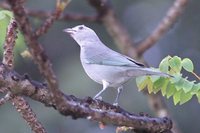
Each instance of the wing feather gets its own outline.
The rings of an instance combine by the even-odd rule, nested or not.
[[[98,54],[86,59],[84,59],[87,64],[96,64],[103,65],[114,66],[125,67],[123,66],[130,67],[144,67],[144,65],[127,56],[121,54],[114,51],[109,51],[111,50],[104,52],[100,54]]]

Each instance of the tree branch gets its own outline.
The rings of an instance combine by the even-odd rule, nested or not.
[[[3,55],[3,59],[2,63],[8,66],[9,69],[13,69],[14,65],[14,54],[13,50],[15,45],[15,41],[17,37],[17,23],[13,18],[10,22],[10,23],[7,28],[7,31],[5,41],[3,48],[4,50]]]
[[[46,131],[44,127],[42,125],[38,120],[35,113],[33,111],[28,103],[23,97],[19,96],[13,95],[13,98],[11,99],[13,106],[15,106],[16,109],[26,121],[30,127],[32,131],[34,131],[36,133],[46,133]]]
[[[149,95],[148,98],[149,100],[148,101],[151,108],[157,115],[159,117],[164,117],[169,116],[167,117],[171,116],[171,115],[168,109],[167,110],[167,106],[164,100],[161,96],[160,94],[150,94],[152,95],[147,94]],[[174,133],[181,133],[181,132],[175,120],[171,117],[172,121],[173,121],[173,125],[172,130]]]
[[[47,81],[49,87],[52,93],[51,93],[53,97],[52,98],[56,101],[54,102],[58,103],[62,102],[62,99],[60,95],[59,86],[57,80],[57,79],[52,68],[52,65],[42,46],[38,43],[33,33],[31,25],[29,22],[27,15],[24,9],[23,4],[24,0],[7,0],[10,5],[15,17],[15,18],[19,24],[19,26],[24,35],[26,41],[31,54],[34,60],[38,66],[40,72],[44,77]]]
[[[132,114],[124,110],[119,107],[108,104],[102,101],[96,100],[91,99],[93,98],[87,98],[83,100],[77,98],[73,96],[66,95],[62,93],[62,97],[64,102],[62,102],[57,105],[52,102],[52,98],[48,87],[41,83],[32,80],[26,76],[22,76],[15,72],[16,71],[9,70],[6,66],[1,64],[0,67],[0,81],[1,87],[5,87],[10,86],[12,93],[16,95],[24,95],[42,103],[48,106],[54,107],[57,110],[64,116],[71,116],[75,119],[80,118],[86,118],[89,120],[93,120],[105,123],[106,124],[111,124],[119,126],[125,126],[132,127],[137,130],[142,130],[150,132],[161,132],[172,129],[172,124],[171,120],[165,117],[163,118],[154,118],[146,116],[141,116],[134,114]],[[58,106],[61,108],[56,108]]]
[[[141,56],[146,50],[150,48],[154,45],[155,45],[158,40],[160,40],[160,39],[170,28],[177,20],[178,18],[181,14],[186,5],[187,5],[188,1],[189,0],[175,0],[174,4],[173,5],[169,10],[166,15],[160,23],[150,35],[143,41],[138,45],[137,49],[136,49],[139,56]]]
[[[16,109],[22,116],[24,119],[35,133],[46,133],[45,129],[43,127],[39,121],[38,121],[36,116],[35,114],[30,107],[28,103],[23,97],[13,95],[9,90],[5,97],[1,99],[0,103],[2,104],[10,100],[12,100],[11,101],[13,105]],[[3,61],[2,61],[4,65],[6,65],[8,70],[12,70],[14,66],[14,50],[15,42],[17,35],[17,22],[13,19],[8,26],[7,31],[5,42],[4,44]],[[10,89],[11,86],[9,85],[5,87],[9,89]]]

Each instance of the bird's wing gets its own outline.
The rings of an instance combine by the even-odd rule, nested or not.
[[[124,67],[122,66],[131,67],[144,67],[144,65],[140,63],[137,62],[131,58],[121,54],[114,51],[106,51],[108,52],[104,52],[93,56],[89,58],[85,59],[85,63],[90,64],[97,64],[101,65],[114,66],[119,66]]]
[[[144,67],[145,65],[139,62],[138,62],[131,58],[127,56],[124,55],[122,55],[130,61],[141,67]]]

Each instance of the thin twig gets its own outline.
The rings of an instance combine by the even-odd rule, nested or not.
[[[61,20],[69,21],[67,20],[72,21],[79,21],[94,22],[99,22],[99,17],[96,15],[85,15],[78,13],[80,14],[76,13],[66,13],[64,14],[60,17],[60,21]]]
[[[28,103],[23,97],[19,96],[17,96],[13,95],[13,99],[11,99],[13,105],[16,109],[26,121],[29,126],[30,126],[32,131],[36,133],[46,133],[46,131],[44,127],[42,125],[38,120],[35,113],[33,111]]]
[[[99,100],[94,100],[91,98],[87,98],[83,100],[77,98],[73,96],[65,95],[63,92],[61,95],[63,99],[63,102],[55,104],[56,103],[52,103],[52,99],[51,95],[50,90],[47,86],[41,83],[31,80],[29,77],[20,75],[16,72],[10,70],[4,65],[0,65],[0,73],[2,73],[0,76],[0,82],[3,87],[10,87],[11,92],[17,95],[23,95],[29,97],[46,105],[53,107],[63,115],[66,116],[71,116],[75,119],[80,118],[85,118],[89,120],[93,120],[107,124],[112,124],[118,126],[122,126],[133,127],[134,129],[147,131],[152,132],[160,132],[170,130],[172,126],[171,120],[166,117],[160,118],[155,118],[147,116],[142,116],[130,113],[117,106],[114,106]],[[61,108],[55,108],[59,106]]]
[[[199,76],[194,72],[190,72],[199,80],[200,80],[200,76]]]
[[[3,55],[3,59],[2,63],[8,66],[10,68],[8,69],[13,69],[14,63],[14,56],[13,52],[14,54],[13,50],[15,45],[15,41],[17,37],[17,23],[13,18],[7,28],[6,38],[5,41],[3,48],[4,50]]]
[[[32,110],[29,105],[23,97],[13,95],[9,90],[6,96],[1,102],[4,103],[9,100],[11,100],[12,103],[15,107],[17,111],[21,114],[24,119],[35,133],[46,133],[45,129],[43,127],[39,121],[38,121],[36,116],[34,112]],[[4,66],[7,66],[7,69],[12,70],[14,66],[14,50],[15,42],[17,35],[17,23],[13,18],[8,26],[6,37],[4,45],[3,59],[2,64],[3,62]],[[10,84],[6,87],[10,89],[11,84]]]
[[[178,18],[181,14],[185,6],[187,5],[188,1],[189,0],[175,0],[174,4],[173,5],[169,10],[166,15],[160,23],[150,35],[143,41],[138,45],[137,50],[138,55],[141,56],[146,50],[150,48],[154,45],[155,45],[158,40],[164,35],[177,20]]]
[[[48,30],[53,24],[58,18],[59,20],[59,18],[63,12],[65,7],[66,7],[70,0],[65,1],[67,2],[60,1],[62,0],[57,0],[56,7],[55,11],[50,15],[49,16],[41,26],[35,31],[35,35],[33,35],[37,38],[42,35],[46,33]]]

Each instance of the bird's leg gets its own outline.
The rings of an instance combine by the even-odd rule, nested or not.
[[[103,80],[102,81],[103,85],[103,89],[95,95],[93,99],[98,99],[103,92],[108,88],[109,84],[107,81]]]
[[[113,104],[113,105],[118,106],[119,97],[123,89],[123,86],[121,86],[117,88],[118,93],[117,94],[116,98]]]
[[[107,89],[105,88],[104,88],[96,94],[93,98],[94,99],[101,99],[99,100],[103,99],[99,97],[102,97],[100,96],[101,94],[102,93]]]

